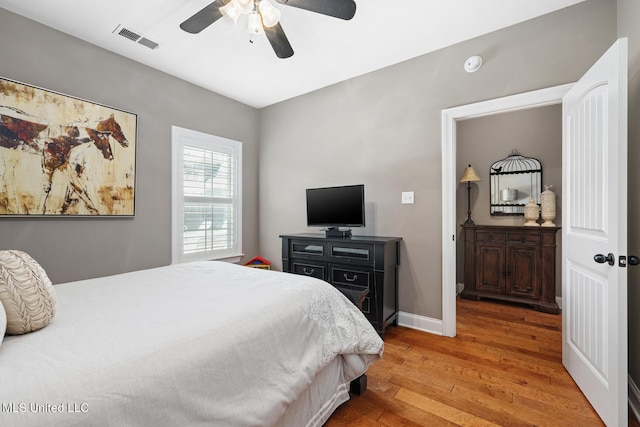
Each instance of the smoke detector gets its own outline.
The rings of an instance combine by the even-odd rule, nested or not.
[[[475,72],[481,68],[482,64],[482,59],[481,57],[476,55],[477,56],[472,56],[470,57],[465,61],[464,68],[466,72],[471,73]]]

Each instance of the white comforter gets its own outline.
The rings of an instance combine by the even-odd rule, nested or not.
[[[345,382],[363,373],[369,363],[382,355],[383,343],[364,316],[338,291],[325,282],[296,275],[250,268],[219,262],[197,262],[128,273],[120,275],[57,285],[58,312],[51,324],[39,331],[21,336],[6,336],[0,349],[0,426],[134,426],[276,426],[287,409],[302,393],[320,370],[336,357],[345,358]]]

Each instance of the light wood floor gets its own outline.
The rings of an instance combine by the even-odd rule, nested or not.
[[[524,307],[484,301],[457,300],[457,338],[446,338],[401,327],[390,327],[385,337],[385,352],[382,360],[373,364],[368,371],[368,388],[363,396],[356,396],[336,410],[325,427],[358,426],[533,426],[603,426],[602,422],[561,364],[561,316],[542,313]],[[640,426],[631,413],[629,426]]]

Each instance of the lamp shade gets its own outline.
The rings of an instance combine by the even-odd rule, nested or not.
[[[237,7],[235,2],[231,1],[224,6],[219,8],[221,15],[226,16],[231,19],[234,23],[234,24],[238,22],[237,21],[241,13],[240,9]]]
[[[465,169],[463,176],[460,181],[461,182],[474,182],[481,181],[481,179],[471,165],[468,165]]]
[[[254,8],[254,1],[252,0],[231,0],[232,3],[235,3],[236,8],[243,14],[247,14],[251,12]]]
[[[265,27],[271,27],[277,24],[281,16],[281,12],[276,8],[267,0],[261,0],[259,4],[259,10],[262,17],[263,22]]]

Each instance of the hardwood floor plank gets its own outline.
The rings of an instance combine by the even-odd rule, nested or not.
[[[509,348],[515,348],[524,349],[533,352],[541,352],[541,347],[540,343],[528,337],[524,337],[498,328],[482,329],[476,328],[473,323],[466,321],[459,321],[457,325],[458,334],[464,336],[466,335],[473,336],[475,342],[491,345],[501,346]]]
[[[362,404],[354,405],[349,405],[354,399],[342,405],[325,425],[327,427],[334,427],[340,424],[333,424],[333,418],[348,409],[353,409],[367,416],[381,425],[390,427],[397,426],[414,426],[418,427],[431,426],[438,426],[449,427],[457,425],[439,417],[431,412],[426,412],[412,405],[409,405],[395,398],[396,393],[390,395],[373,392],[369,394],[369,390],[367,390],[368,401],[363,411]],[[351,426],[359,426],[360,424],[352,422]]]
[[[449,405],[427,397],[409,390],[401,388],[394,398],[416,407],[428,413],[434,414],[457,425],[475,427],[494,427],[500,425],[458,409]]]
[[[376,427],[385,426],[383,425],[369,417],[360,413],[354,409],[349,407],[341,407],[331,416],[331,425],[336,427],[343,426],[349,426],[356,425],[364,427]]]
[[[354,397],[339,408],[326,423],[326,427],[363,426],[452,426],[457,425],[486,426],[603,426],[602,422],[562,365],[562,316],[538,312],[526,306],[485,301],[457,300],[458,337],[449,338],[401,327],[389,327],[385,336],[385,351],[383,359],[372,365],[368,371],[369,388],[362,396]],[[629,426],[640,427],[631,413]]]
[[[493,352],[502,356],[500,357],[512,358],[519,360],[530,365],[534,364],[538,364],[542,365],[541,369],[550,369],[554,368],[557,370],[557,365],[562,363],[561,357],[550,357],[545,353],[539,352],[531,353],[520,351],[521,349],[503,348],[487,345],[485,350],[488,352]]]
[[[517,370],[522,371],[526,371],[542,375],[549,377],[564,376],[566,372],[565,368],[557,362],[552,364],[547,363],[543,360],[538,360],[536,364],[532,364],[531,362],[533,358],[527,357],[526,355],[522,355],[519,357],[515,357],[507,355],[503,355],[500,359],[500,365],[515,372]]]
[[[562,396],[550,396],[540,392],[532,392],[529,398],[519,394],[514,396],[514,407],[519,408],[534,408],[539,412],[550,413],[568,422],[573,420],[573,425],[587,426],[588,425],[603,425],[599,418],[584,396],[573,395],[570,399]]]
[[[410,391],[438,403],[446,405],[450,411],[454,409],[456,414],[465,413],[465,420],[468,416],[481,418],[487,421],[501,425],[508,425],[514,427],[520,427],[529,426],[530,424],[522,422],[516,418],[499,411],[493,410],[497,405],[487,404],[487,399],[494,399],[484,394],[481,402],[474,398],[470,399],[461,396],[453,392],[460,386],[456,386],[450,392],[446,393],[439,392],[428,385],[418,383],[406,378],[399,378],[395,377],[391,380],[400,385],[400,389],[399,393],[403,391]],[[451,419],[449,412],[448,415],[438,414],[442,417],[455,421],[455,419]],[[511,402],[501,401],[505,405],[512,406]],[[471,390],[468,394],[474,394]]]
[[[452,398],[457,400],[466,402],[469,405],[475,405],[481,407],[486,406],[484,417],[488,412],[489,407],[493,417],[501,420],[500,424],[504,426],[514,426],[519,425],[523,426],[540,425],[554,425],[550,422],[551,417],[547,414],[536,411],[529,408],[516,407],[515,404],[498,401],[490,401],[487,397],[466,389],[463,387],[456,386],[452,393]]]
[[[513,384],[514,386],[529,385],[536,385],[545,387],[549,385],[549,376],[536,373],[520,371],[514,372],[508,368],[502,367],[499,363],[489,364],[477,363],[473,361],[452,358],[444,354],[440,354],[432,352],[426,352],[425,357],[421,362],[423,371],[440,369],[445,370],[453,375],[458,375],[486,382],[494,382],[497,384]]]

